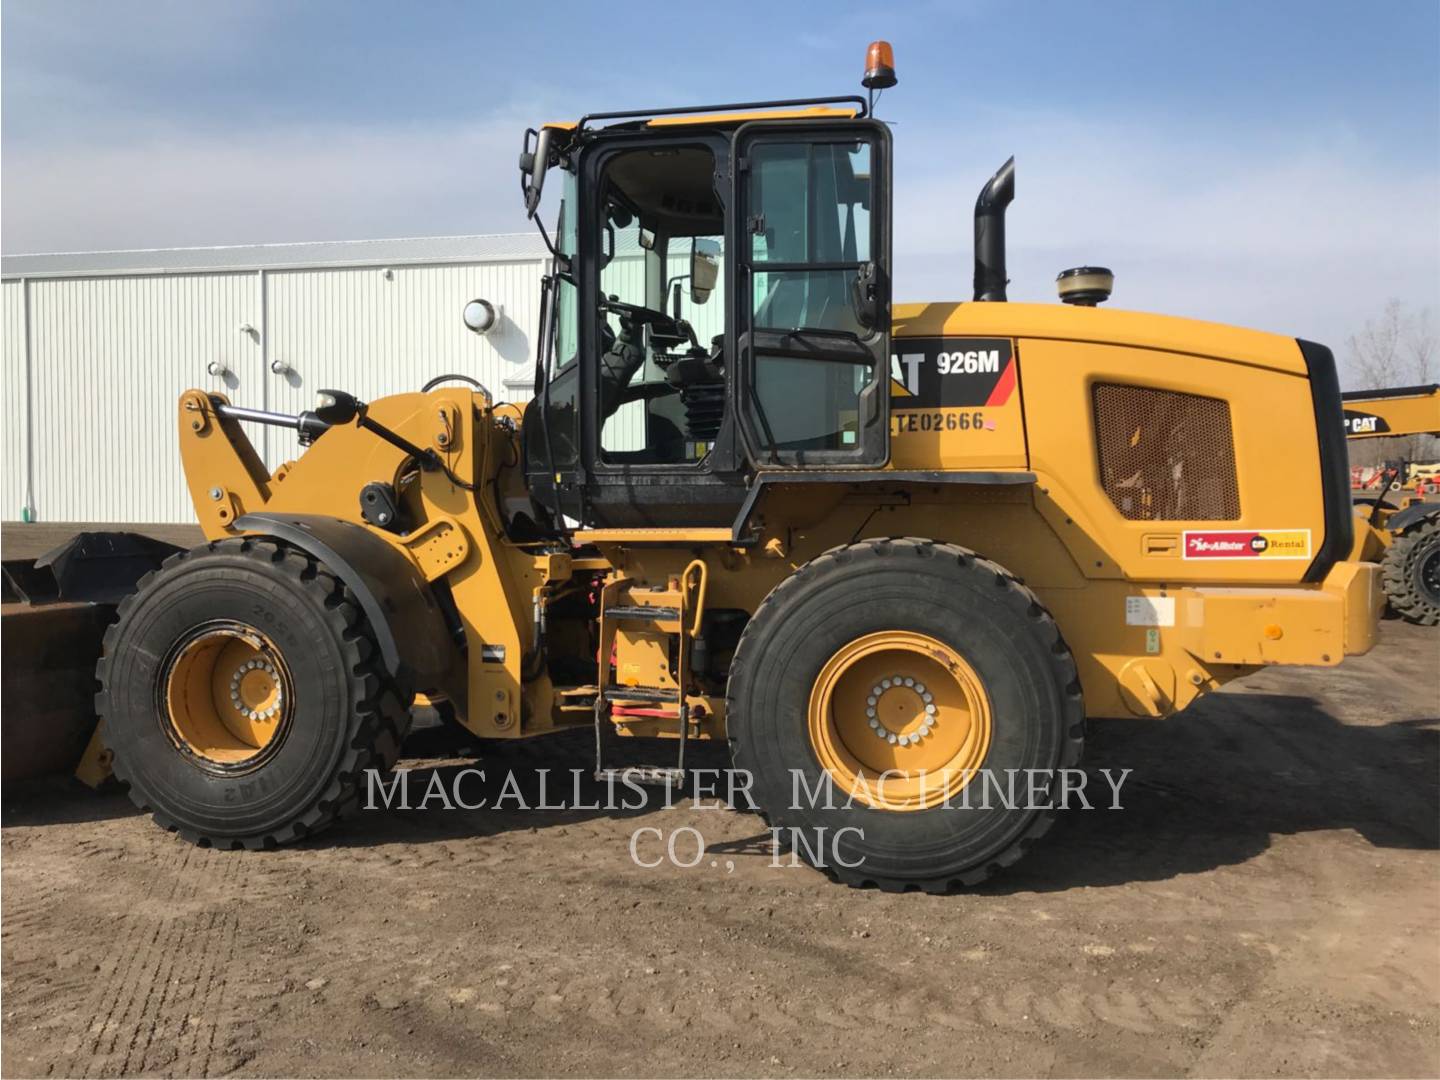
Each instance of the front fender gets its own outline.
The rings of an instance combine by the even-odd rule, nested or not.
[[[1433,516],[1440,516],[1440,504],[1432,503],[1417,503],[1396,512],[1389,517],[1385,526],[1393,533],[1398,534],[1409,527]]]
[[[422,692],[444,689],[459,666],[460,651],[448,628],[435,592],[412,562],[397,549],[357,524],[323,515],[256,512],[243,515],[233,523],[238,531],[271,536],[309,553],[343,581],[357,599],[375,635],[385,669],[406,687]]]

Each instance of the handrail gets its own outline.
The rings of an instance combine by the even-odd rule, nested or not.
[[[690,115],[812,106],[846,104],[857,106],[856,118],[864,118],[868,113],[866,98],[859,95],[747,102],[647,109],[595,113],[582,116],[575,129],[577,135],[582,132],[587,123],[600,120],[636,119],[672,115]]]
[[[681,576],[682,595],[692,572],[698,570],[699,579],[696,591],[697,598],[692,625],[689,631],[689,636],[693,638],[699,636],[704,611],[706,590],[708,582],[708,570],[707,565],[702,559],[695,559],[688,564]]]

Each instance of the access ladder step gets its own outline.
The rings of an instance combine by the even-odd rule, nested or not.
[[[603,698],[608,701],[678,702],[680,698],[679,690],[644,686],[624,686],[610,685],[603,689]]]
[[[617,605],[606,608],[603,614],[607,619],[639,621],[678,621],[680,617],[680,609],[673,607],[634,605]]]
[[[685,772],[684,768],[668,767],[651,767],[631,766],[620,768],[603,768],[595,770],[594,777],[599,782],[619,781],[623,782],[627,779],[640,784],[680,786],[684,784]]]

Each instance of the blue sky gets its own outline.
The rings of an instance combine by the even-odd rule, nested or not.
[[[867,41],[883,35],[894,43],[901,83],[882,98],[879,114],[896,124],[896,295],[904,299],[964,299],[970,290],[970,211],[979,185],[1010,152],[1018,157],[1018,196],[1010,217],[1012,298],[1050,300],[1057,270],[1090,261],[1117,272],[1116,304],[1263,327],[1339,343],[1393,296],[1415,308],[1440,302],[1440,3],[1217,2],[782,4],[590,4],[372,3],[361,0],[106,0],[3,0],[3,250],[13,252],[510,231],[523,228],[513,161],[524,125],[598,109],[854,92]]]

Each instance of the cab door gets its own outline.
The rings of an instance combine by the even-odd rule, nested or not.
[[[731,247],[735,266],[734,302],[738,369],[732,384],[733,406],[755,467],[878,467],[889,459],[890,253],[890,137],[884,125],[871,121],[813,123],[772,121],[743,125],[737,132]]]

